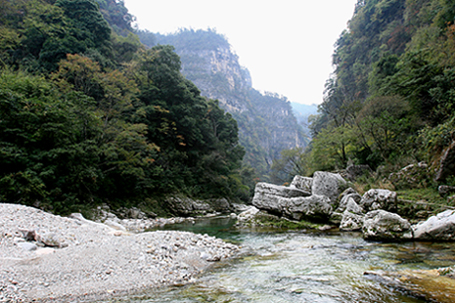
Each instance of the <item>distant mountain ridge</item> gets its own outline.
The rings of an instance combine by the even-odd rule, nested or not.
[[[233,53],[229,44],[225,37],[212,30],[191,30],[185,29],[170,35],[153,34],[146,31],[138,32],[142,42],[150,47],[159,44],[166,44],[173,45],[182,62],[182,73],[197,86],[205,97],[219,100],[220,106],[233,115],[238,122],[240,143],[245,147],[246,153],[244,162],[251,165],[260,175],[262,180],[267,180],[273,160],[279,157],[282,150],[297,147],[305,147],[309,141],[302,127],[297,121],[290,103],[285,97],[270,93],[261,93],[252,87],[252,81],[249,71],[240,65],[237,55]]]

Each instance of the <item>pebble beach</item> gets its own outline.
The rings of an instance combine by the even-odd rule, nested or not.
[[[115,227],[87,220],[79,214],[68,217],[60,217],[34,208],[21,205],[0,203],[0,302],[91,302],[117,296],[121,296],[170,285],[179,285],[193,282],[197,276],[215,262],[231,257],[238,252],[239,247],[210,236],[176,231],[160,231],[136,233],[120,226]]]

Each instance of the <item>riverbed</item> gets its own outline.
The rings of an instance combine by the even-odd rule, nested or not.
[[[101,302],[294,302],[387,302],[427,302],[426,300],[397,289],[363,273],[373,271],[395,271],[421,269],[431,269],[455,265],[455,243],[426,243],[422,242],[392,243],[371,242],[363,240],[360,233],[350,233],[335,231],[288,231],[244,229],[240,230],[233,226],[234,222],[228,218],[202,219],[193,223],[169,226],[168,229],[189,231],[218,237],[242,245],[242,252],[238,257],[228,261],[215,263],[209,271],[201,275],[194,284],[182,286],[176,286],[148,292],[133,296],[113,299]]]

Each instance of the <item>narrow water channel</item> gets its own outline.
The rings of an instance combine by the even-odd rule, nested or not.
[[[240,244],[248,252],[236,259],[215,264],[212,269],[201,276],[195,284],[179,287],[173,287],[121,300],[129,302],[303,302],[319,302],[323,303],[338,302],[427,302],[389,287],[376,280],[366,277],[363,272],[380,270],[395,271],[407,269],[430,269],[447,266],[452,266],[455,262],[455,245],[448,243],[426,243],[416,242],[389,244],[364,241],[359,233],[325,232],[279,232],[273,231],[239,230],[232,227],[233,222],[227,218],[219,218],[188,224],[169,226],[168,228],[212,235]]]

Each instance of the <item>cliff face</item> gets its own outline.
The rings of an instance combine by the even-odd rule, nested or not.
[[[263,94],[252,88],[252,81],[249,71],[245,68],[240,66],[237,55],[232,52],[229,44],[224,37],[211,30],[203,31],[184,30],[174,34],[165,36],[157,34],[156,38],[157,44],[169,44],[174,46],[181,59],[182,67],[182,73],[197,86],[205,97],[219,100],[221,107],[232,114],[237,121],[239,126],[240,143],[245,147],[246,153],[244,161],[256,169],[265,182],[273,160],[279,157],[282,150],[297,147],[305,147],[309,142],[294,115],[289,101],[285,97],[269,93]]]
[[[238,96],[241,92],[245,93],[252,88],[251,78],[248,70],[240,66],[237,56],[230,51],[229,47],[221,46],[216,49],[212,50],[207,49],[203,50],[181,49],[176,50],[181,58],[182,64],[182,73],[198,87],[206,97],[219,100],[221,106],[229,112],[242,112],[247,110],[243,96]]]

